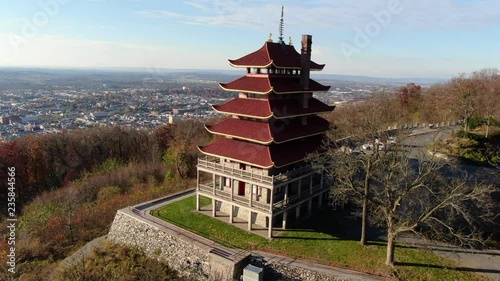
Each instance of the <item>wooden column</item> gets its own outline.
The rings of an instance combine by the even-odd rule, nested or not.
[[[250,184],[249,201],[249,206],[252,207],[253,193],[253,184]]]
[[[231,189],[230,200],[233,201],[234,188],[234,184],[231,184]]]
[[[249,211],[248,218],[248,230],[250,230],[251,232],[252,228],[252,216],[253,212],[251,211]]]
[[[212,199],[212,213],[213,217],[216,217],[216,200],[214,199]]]
[[[308,201],[308,216],[311,216],[312,212],[312,199],[311,197]]]
[[[200,211],[200,196],[198,192],[196,194],[196,210],[199,211]]]
[[[282,229],[285,230],[286,228],[287,219],[288,211],[284,211],[283,216]]]
[[[272,215],[273,211],[274,197],[274,189],[268,189],[270,193],[270,207],[269,211]]]
[[[233,221],[233,211],[234,207],[231,203],[230,206],[230,210],[229,217],[229,221],[232,225]]]
[[[322,198],[324,193],[321,193],[318,198],[318,208],[321,208],[322,206]]]
[[[225,177],[221,176],[219,176],[220,178],[219,187],[222,191],[223,188],[224,183],[225,185]]]
[[[272,213],[269,217],[269,223],[268,234],[268,238],[272,238],[273,237],[272,233],[273,229],[272,230],[273,226],[273,218]]]
[[[199,187],[200,183],[200,173],[198,169],[197,172],[197,183],[196,190],[197,188],[196,197],[196,210],[199,211],[200,211],[200,200],[199,191],[200,185]]]
[[[198,191],[200,187],[200,172],[201,171],[197,170],[197,186],[196,187]]]
[[[215,179],[216,175],[214,173],[213,176],[213,188],[212,192],[214,196],[216,193],[216,188]]]

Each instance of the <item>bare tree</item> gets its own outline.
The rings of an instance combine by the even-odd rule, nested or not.
[[[434,160],[432,156],[425,159],[410,159],[407,152],[402,146],[395,144],[392,148],[373,152],[374,161],[370,161],[365,154],[354,153],[350,154],[335,152],[330,160],[335,162],[328,167],[330,173],[335,179],[336,184],[332,188],[332,196],[341,202],[349,201],[369,208],[363,216],[370,214],[370,219],[374,224],[384,228],[387,233],[387,248],[386,265],[394,266],[395,238],[402,233],[411,232],[418,234],[424,233],[433,237],[465,245],[473,245],[482,241],[480,222],[492,218],[492,209],[494,205],[491,199],[491,194],[494,190],[492,186],[476,184],[470,185],[465,177],[457,177],[454,173],[454,179],[447,178],[442,174],[448,172],[442,163]]]
[[[478,96],[481,91],[481,85],[477,83],[477,81],[471,77],[466,77],[463,73],[459,76],[452,79],[449,83],[449,89],[451,94],[454,98],[455,102],[455,109],[459,117],[463,120],[464,124],[464,131],[467,132],[469,131],[469,121],[474,117],[477,112],[478,102]]]
[[[500,111],[498,104],[500,101],[500,75],[497,69],[483,69],[472,74],[474,80],[477,85],[482,91],[478,97],[479,112],[482,117],[486,123],[486,129],[485,136],[487,139],[490,135],[490,128],[492,121],[499,117]]]
[[[399,112],[393,110],[395,99],[385,95],[381,95],[376,98],[366,101],[362,104],[351,108],[350,122],[343,119],[337,127],[342,133],[349,133],[350,135],[348,142],[360,146],[363,142],[372,148],[368,151],[362,149],[354,162],[349,150],[339,149],[345,145],[344,141],[336,139],[338,133],[330,133],[328,146],[333,148],[327,154],[327,158],[317,158],[328,161],[332,165],[327,170],[333,183],[336,187],[331,193],[332,202],[336,205],[341,205],[349,201],[354,201],[362,208],[360,242],[362,245],[366,245],[366,233],[368,214],[368,196],[372,183],[374,168],[377,164],[384,145],[381,140],[389,138],[389,132],[381,130],[388,124],[398,119]],[[326,159],[334,159],[332,162]],[[325,164],[321,162],[321,167]]]

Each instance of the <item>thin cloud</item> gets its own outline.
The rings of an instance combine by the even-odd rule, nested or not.
[[[414,29],[453,30],[494,27],[500,25],[500,0],[488,0],[468,2],[460,2],[456,0],[444,0],[440,1],[430,0],[413,1],[409,0],[393,0],[402,7],[402,13],[392,16],[390,27],[400,29]],[[265,2],[261,1],[219,0],[203,0],[196,3],[189,1],[184,1],[183,3],[204,11],[206,16],[194,16],[163,10],[141,11],[141,15],[152,18],[173,20],[186,24],[195,24],[213,26],[236,26],[254,29],[267,29],[278,20],[282,2],[273,1]],[[285,6],[285,21],[287,25],[300,26],[306,26],[310,28],[331,28],[351,31],[355,27],[363,27],[366,23],[374,20],[373,14],[388,9],[388,1],[382,0],[362,0],[358,1],[344,0],[333,1],[329,0],[313,0],[305,2],[293,1]]]
[[[183,1],[183,3],[187,5],[197,9],[205,12],[210,11],[210,9],[206,6],[202,4],[194,2],[188,1]]]
[[[180,20],[185,19],[190,17],[188,16],[183,14],[172,12],[165,10],[141,10],[143,11],[139,11],[136,13],[147,18],[160,19],[167,19],[165,20],[171,19],[175,19]]]

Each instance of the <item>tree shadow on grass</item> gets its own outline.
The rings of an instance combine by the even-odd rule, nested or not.
[[[472,267],[449,267],[437,265],[418,263],[399,262],[395,262],[395,266],[408,267],[422,267],[429,268],[444,269],[460,271],[465,272],[486,273],[491,273],[500,274],[500,270],[494,269],[470,268]]]
[[[423,249],[433,251],[445,252],[454,253],[476,254],[481,255],[485,255],[500,256],[500,253],[492,251],[484,250],[480,250],[461,248],[457,246],[439,245],[434,244],[430,241],[428,244],[422,243],[411,243],[411,245],[398,242],[397,244],[397,248],[416,249]]]
[[[327,240],[335,240],[356,241],[360,241],[361,223],[360,219],[352,215],[351,211],[346,209],[342,210],[334,210],[325,208],[314,212],[311,217],[292,223],[286,231],[289,235],[276,237],[275,239],[292,239]],[[293,236],[293,232],[312,232],[321,233],[333,236],[332,238],[310,238],[297,236]],[[374,241],[378,241],[380,236],[384,234],[380,229],[369,227],[367,229],[367,240]]]

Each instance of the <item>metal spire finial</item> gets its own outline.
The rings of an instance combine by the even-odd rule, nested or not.
[[[282,6],[281,17],[280,23],[279,26],[279,35],[280,33],[278,40],[279,38],[279,43],[283,43],[283,39],[284,39],[283,35],[284,29],[284,6]]]
[[[293,45],[292,38],[293,37],[289,37],[289,45],[292,46]]]

